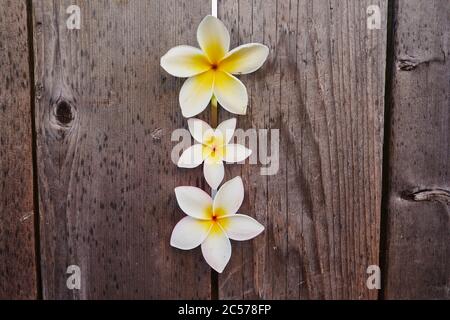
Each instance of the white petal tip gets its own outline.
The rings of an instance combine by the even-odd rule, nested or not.
[[[222,273],[224,271],[225,267],[225,266],[222,268],[217,268],[217,269],[211,266],[212,269],[214,270],[218,273]]]
[[[182,108],[182,114],[184,118],[191,118],[197,115],[198,114],[189,112]],[[181,102],[180,100],[180,104],[181,106]]]
[[[203,110],[197,112],[193,112],[188,109],[191,109],[187,107],[181,108],[181,109],[183,117],[189,119],[198,115],[203,111],[206,107],[202,109]],[[180,105],[184,105],[181,102],[180,100]]]
[[[212,20],[216,20],[221,21],[220,19],[214,16],[209,14],[210,15],[206,15],[202,20],[202,22],[205,21],[212,19]]]
[[[194,187],[184,186],[179,186],[174,188],[175,195],[178,201],[178,197],[183,195],[183,193],[187,191],[189,188],[193,188]]]
[[[205,179],[209,186],[213,189],[218,189],[219,185],[221,184],[224,178],[224,166],[222,162],[218,164],[214,163],[209,163],[205,159],[203,170],[204,175]]]
[[[264,50],[264,59],[263,64],[265,63],[269,55],[270,51],[269,47],[263,44],[259,44]]]
[[[206,182],[207,182],[211,189],[217,190],[219,187],[223,179],[223,178],[219,181],[220,178],[210,177],[208,174],[205,178]]]
[[[170,242],[170,246],[171,246],[178,249],[183,249],[179,247],[173,242],[173,241],[171,238]]]
[[[167,53],[161,57],[160,60],[160,65],[163,69],[167,71],[165,67],[165,63],[167,55]]]
[[[265,231],[265,227],[262,225],[260,225],[260,229],[256,235],[255,237],[258,236]]]
[[[229,257],[223,261],[214,263],[206,261],[210,267],[218,273],[222,273],[226,267],[231,257],[231,256]]]
[[[247,106],[246,106],[242,108],[242,110],[235,114],[242,115],[246,115],[247,113]]]
[[[185,248],[180,246],[176,244],[171,241],[170,245],[174,248],[181,250],[186,251],[192,250],[192,248]]]
[[[178,160],[177,165],[180,168],[195,168],[199,166],[203,161],[202,152],[202,145],[198,144],[194,144],[194,145],[190,147],[185,150],[184,151]]]
[[[186,248],[182,248],[184,247],[178,244],[174,241],[174,237],[173,233],[172,233],[170,241],[170,246],[171,246],[177,249],[183,250],[187,250]]]
[[[237,176],[231,180],[234,180],[232,181],[236,180],[240,181],[242,184],[242,180],[241,176]]]
[[[227,128],[234,127],[233,130],[233,134],[237,123],[237,118],[231,118],[227,120],[226,120],[219,124],[218,129],[221,126],[227,125],[229,127]]]
[[[210,183],[207,181],[209,186],[210,186],[211,189],[217,190],[220,184],[221,183],[214,183],[216,184]]]
[[[178,162],[177,165],[178,168],[182,168],[185,169],[190,168],[194,168],[192,165],[184,163]]]
[[[185,106],[184,102],[180,101],[182,100],[180,98],[179,103],[181,107],[181,110],[183,117],[188,119],[196,116],[203,112],[206,109],[207,105],[200,107],[202,108],[197,110],[199,111],[192,111],[190,107],[189,106]]]

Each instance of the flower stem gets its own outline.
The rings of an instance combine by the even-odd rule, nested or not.
[[[213,96],[211,100],[211,113],[210,117],[211,125],[212,128],[216,128],[218,125],[218,104],[217,100],[215,96]]]

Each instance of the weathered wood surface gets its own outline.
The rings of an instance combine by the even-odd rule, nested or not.
[[[245,179],[246,199],[242,212],[255,217],[267,227],[265,233],[250,243],[233,243],[234,252],[231,263],[219,278],[219,298],[330,299],[348,298],[355,299],[377,299],[377,290],[368,290],[366,286],[366,267],[379,262],[379,250],[384,97],[385,78],[387,1],[319,1],[315,0],[265,1],[221,0],[219,8],[219,16],[231,30],[234,45],[251,42],[262,42],[270,47],[270,58],[262,70],[243,78],[251,94],[249,115],[241,118],[239,127],[280,129],[280,170],[274,176],[261,176],[258,166],[246,166],[241,169]],[[382,30],[367,30],[366,9],[371,3],[381,7]]]
[[[187,126],[178,106],[178,92],[182,82],[165,73],[159,66],[160,57],[169,49],[178,44],[195,43],[197,25],[211,9],[209,0],[117,1],[40,1],[33,1],[34,22],[36,97],[36,115],[41,223],[43,297],[47,299],[62,298],[113,298],[209,298],[211,293],[210,284],[210,270],[203,260],[200,250],[185,252],[170,247],[169,240],[172,228],[183,215],[176,205],[173,189],[178,185],[195,185],[204,184],[200,170],[179,170],[171,161],[171,134],[174,129]],[[75,3],[81,7],[81,30],[66,29],[66,7]],[[66,286],[66,268],[73,264],[81,267],[81,290],[68,290]]]
[[[330,299],[375,299],[378,291],[366,289],[366,266],[383,263],[383,298],[450,298],[449,171],[450,128],[449,1],[398,0],[394,2],[394,50],[386,55],[387,0],[344,1],[338,0],[219,0],[219,16],[231,30],[233,46],[250,42],[264,42],[272,50],[267,64],[256,73],[241,77],[250,93],[249,115],[239,117],[238,128],[280,129],[279,173],[269,176],[260,175],[261,165],[228,165],[225,179],[242,174],[247,192],[242,210],[265,224],[267,230],[255,240],[243,243],[234,242],[232,261],[217,282],[198,251],[183,252],[168,246],[172,228],[183,215],[176,205],[173,188],[179,185],[196,185],[207,190],[201,170],[179,170],[171,161],[171,131],[187,126],[178,106],[178,93],[182,83],[159,68],[159,58],[170,48],[179,44],[196,45],[195,32],[199,21],[210,12],[210,0],[95,1],[33,0],[32,4],[38,183],[39,193],[42,291],[44,299],[165,298],[218,298]],[[38,294],[33,196],[33,175],[29,60],[26,0],[0,0],[0,298],[37,298]],[[388,239],[379,263],[381,186],[385,68],[386,60],[394,59],[387,74],[392,73],[392,92],[388,111],[387,208],[381,234]],[[382,30],[367,30],[366,8],[374,3],[381,7]],[[66,29],[66,7],[75,3],[81,7],[81,30]],[[81,267],[81,290],[69,290],[66,286],[68,265]],[[234,116],[220,109],[221,121]]]
[[[400,0],[396,2],[395,13],[394,58],[389,154],[389,192],[387,228],[388,243],[386,259],[385,299],[450,299],[450,293],[450,90],[450,19],[450,2],[446,0],[421,1],[417,0]]]
[[[34,222],[32,143],[30,89],[30,80],[26,0],[14,1],[0,0],[0,173],[0,299],[32,299],[37,297],[37,288]]]

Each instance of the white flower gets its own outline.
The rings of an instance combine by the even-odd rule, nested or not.
[[[214,95],[222,107],[232,113],[245,115],[248,102],[247,90],[243,83],[234,76],[238,74],[247,74],[255,71],[261,67],[267,58],[269,50],[266,46],[256,43],[242,45],[230,51],[230,35],[224,24],[218,19],[212,16],[206,16],[199,25],[197,32],[197,40],[201,49],[184,45],[171,48],[161,59],[160,65],[170,74],[177,77],[188,77],[181,89],[179,99],[182,112],[184,117],[192,117],[202,112],[207,106]]]
[[[244,196],[244,188],[241,178],[238,176],[224,184],[218,191],[214,200],[205,192],[199,188],[186,186],[176,188],[175,191],[177,201],[180,207],[188,216],[179,221],[172,233],[170,242],[171,246],[184,250],[189,250],[201,245],[202,253],[207,263],[215,270],[220,273],[223,271],[231,256],[231,244],[229,239],[240,241],[248,240],[253,238],[260,234],[264,229],[262,225],[254,219],[246,215],[236,213],[242,204]]]
[[[193,168],[198,166],[204,162],[204,175],[206,180],[212,189],[217,189],[224,177],[224,166],[223,161],[230,163],[241,162],[251,155],[252,151],[239,144],[229,144],[233,136],[236,124],[236,119],[232,118],[223,122],[214,130],[204,121],[197,119],[189,119],[188,124],[191,134],[198,143],[185,150],[178,161],[178,166],[184,168]]]

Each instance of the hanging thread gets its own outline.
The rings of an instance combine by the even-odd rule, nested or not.
[[[212,16],[216,17],[217,19],[217,0],[212,0],[212,10],[211,12]]]

